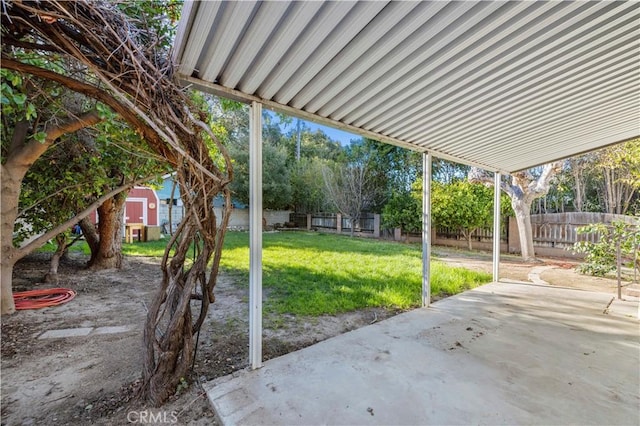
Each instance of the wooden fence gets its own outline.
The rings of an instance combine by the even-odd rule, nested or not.
[[[345,217],[338,213],[317,213],[311,214],[291,213],[289,220],[291,224],[297,228],[337,233],[351,233],[352,221],[347,217]],[[358,223],[355,224],[354,232],[361,236],[376,237],[380,237],[380,215],[371,213],[362,213]]]
[[[594,223],[602,223],[609,224],[615,221],[622,221],[632,224],[640,224],[640,217],[598,213],[585,213],[574,212],[570,213],[539,214],[531,216],[534,245],[537,256],[575,257],[570,250],[576,241],[598,241],[599,236],[595,234],[578,235],[577,228]],[[341,233],[349,233],[351,229],[350,219],[335,213],[327,213],[305,214],[291,213],[289,218],[291,226],[302,229],[312,229],[324,232]],[[390,240],[420,242],[422,237],[421,233],[404,233],[399,229],[380,229],[380,215],[368,213],[364,213],[354,231],[360,236],[380,238]],[[432,230],[431,244],[467,248],[467,241],[459,230],[435,226]],[[501,252],[520,253],[520,242],[516,219],[511,217],[507,223],[503,223],[501,235]],[[482,250],[492,250],[493,233],[491,229],[479,229],[472,234],[472,248]]]
[[[588,241],[595,242],[599,241],[599,235],[595,233],[578,235],[577,229],[585,225],[597,223],[609,224],[618,221],[636,225],[640,224],[640,218],[631,216],[602,213],[584,212],[572,212],[568,213],[560,213],[533,215],[531,217],[534,246],[537,254],[545,256],[564,255],[570,254],[570,250],[577,241]],[[511,218],[509,233],[509,252],[520,252],[520,243],[514,218]]]

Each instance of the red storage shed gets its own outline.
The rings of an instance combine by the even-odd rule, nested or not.
[[[124,215],[124,224],[141,223],[147,226],[159,226],[159,199],[155,191],[149,187],[136,186],[130,191],[126,201]],[[94,224],[97,222],[97,213],[95,210],[90,216],[91,220]]]

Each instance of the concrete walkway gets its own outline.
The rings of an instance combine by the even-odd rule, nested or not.
[[[605,424],[640,425],[640,333],[637,301],[612,303],[612,295],[546,286],[508,283],[493,283],[438,302],[426,309],[418,309],[330,339],[296,352],[269,361],[258,371],[243,371],[206,384],[205,389],[222,423],[226,425],[341,425],[506,424]]]

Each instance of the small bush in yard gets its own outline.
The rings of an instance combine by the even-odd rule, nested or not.
[[[577,229],[578,234],[582,235],[595,233],[599,234],[599,239],[597,242],[585,241],[580,241],[574,244],[573,249],[574,253],[586,253],[585,262],[578,266],[578,271],[582,273],[597,276],[604,276],[608,273],[616,270],[616,261],[618,246],[620,247],[620,252],[623,259],[630,260],[633,264],[638,264],[638,247],[640,244],[640,226],[618,221],[616,221],[609,225],[601,223],[584,226]]]

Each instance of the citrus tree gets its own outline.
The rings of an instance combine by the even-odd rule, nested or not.
[[[431,201],[432,205],[431,210],[434,225],[459,230],[467,242],[468,249],[472,250],[472,238],[475,231],[479,229],[490,229],[492,225],[493,211],[493,191],[482,184],[474,183],[464,180],[459,180],[448,184],[443,184],[439,182],[433,182],[432,186]]]

